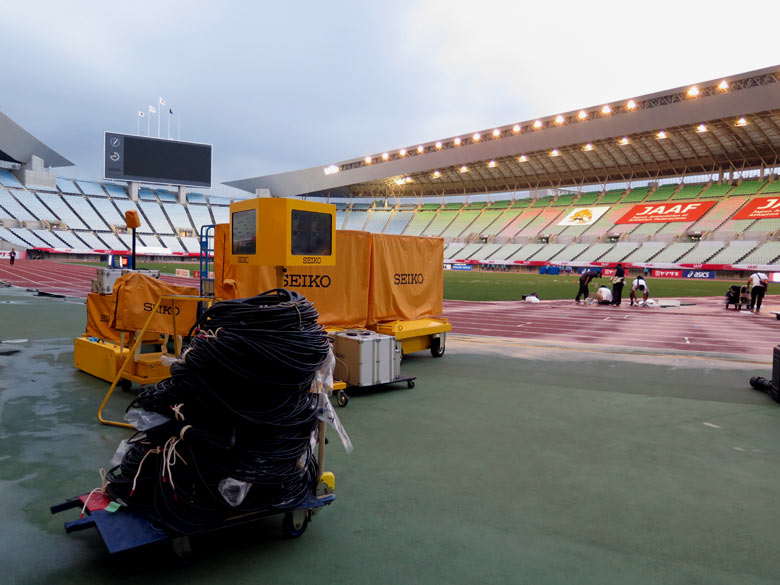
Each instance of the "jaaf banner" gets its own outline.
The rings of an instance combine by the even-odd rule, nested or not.
[[[614,223],[621,224],[659,223],[676,222],[691,222],[696,221],[702,217],[717,201],[706,201],[679,203],[647,204],[635,205]]]
[[[561,221],[557,225],[567,226],[590,225],[596,222],[610,207],[578,207],[580,208],[575,208]]]
[[[734,215],[733,219],[752,219],[775,218],[780,218],[780,197],[767,197],[765,198],[756,198],[749,201]]]

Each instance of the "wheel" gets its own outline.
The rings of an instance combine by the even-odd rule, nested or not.
[[[349,398],[345,391],[337,391],[336,393],[336,397],[338,406],[342,407],[346,407],[349,401]]]
[[[282,524],[282,530],[288,537],[295,538],[299,537],[304,534],[308,526],[309,520],[308,512],[304,510],[297,510],[292,512],[288,512],[284,514]]]
[[[118,385],[123,391],[128,392],[132,389],[132,382],[129,380],[125,379],[121,379],[118,384]]]
[[[407,380],[407,385],[409,389],[411,389],[415,387],[415,383],[413,380],[409,380],[408,382]]]
[[[431,340],[430,352],[433,357],[442,357],[445,352],[445,347],[443,341],[441,337],[432,337]]]

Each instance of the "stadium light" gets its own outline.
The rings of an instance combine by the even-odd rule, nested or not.
[[[396,185],[400,185],[398,186],[404,185],[405,181],[403,178],[397,178],[399,179],[395,179],[395,180]]]
[[[365,164],[371,164],[372,160],[372,157],[368,156],[367,155],[364,159]]]
[[[495,160],[491,160],[488,164],[489,169],[490,168],[492,168],[496,167],[497,164]]]
[[[413,181],[413,180],[410,176],[406,176],[404,179],[405,183],[412,183]]]
[[[579,120],[586,120],[588,117],[588,113],[581,109],[577,116]]]
[[[558,115],[555,119],[555,123],[559,125],[563,124],[565,121],[565,120],[562,115]]]
[[[533,124],[533,128],[538,130],[538,129],[542,128],[543,125],[541,121],[537,119]]]
[[[435,148],[438,150],[440,150],[442,147],[442,143],[441,141],[437,141],[435,144]]]
[[[460,171],[462,173],[468,172],[468,167],[466,165],[462,165],[464,166],[461,166]]]
[[[610,106],[608,105],[604,105],[601,110],[602,115],[607,115],[611,114],[612,110]]]
[[[515,124],[512,129],[514,133],[518,133],[521,131],[521,127],[519,124]]]
[[[593,146],[591,143],[587,143],[583,148],[584,151],[588,152],[593,150]]]
[[[663,130],[662,130],[658,132],[656,136],[659,140],[668,138],[667,137],[666,132]]]
[[[323,169],[325,174],[328,175],[334,174],[339,172],[339,167],[335,165],[329,165]]]
[[[741,117],[736,121],[735,125],[739,127],[742,127],[748,125],[748,123],[745,117]]]
[[[479,141],[481,139],[481,135],[478,133],[474,133],[472,136],[472,140],[475,142]]]
[[[718,89],[721,91],[726,91],[729,89],[729,85],[727,81],[725,79],[723,80],[722,80],[718,86]]]
[[[389,154],[386,152],[385,151],[382,155],[382,159],[385,161],[387,161],[389,158]]]
[[[637,109],[637,105],[635,101],[632,99],[627,102],[626,107],[627,109],[632,111],[636,109]]]
[[[399,152],[399,156],[404,157],[407,153],[406,149],[401,149]]]
[[[420,144],[417,148],[418,155],[424,153],[424,147],[421,145]]]
[[[698,87],[695,85],[690,88],[687,92],[688,97],[692,98],[697,97],[700,95],[700,91]]]
[[[453,141],[456,146],[460,146],[461,142],[461,138],[457,137]]]
[[[708,131],[707,127],[704,123],[700,123],[697,127],[696,131],[698,132],[696,133],[704,133]]]
[[[442,175],[441,174],[439,170],[435,170],[432,176],[433,176],[434,179],[438,178]]]
[[[550,153],[551,158],[552,157],[556,157],[559,156],[559,150],[557,149],[552,149]]]
[[[523,163],[527,162],[528,159],[527,159],[526,155],[520,155],[517,160],[519,161],[517,162]]]
[[[629,144],[629,142],[628,138],[624,136],[624,137],[621,138],[619,142],[619,145],[623,146]]]
[[[502,132],[498,129],[494,129],[492,133],[493,137],[496,138],[500,137],[501,133]]]

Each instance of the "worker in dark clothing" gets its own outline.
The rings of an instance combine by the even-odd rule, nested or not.
[[[621,305],[622,297],[622,292],[625,281],[625,270],[619,262],[617,265],[615,274],[612,279],[612,303],[615,307]]]
[[[599,272],[588,270],[581,275],[579,282],[579,289],[577,294],[575,298],[575,303],[581,303],[580,299],[581,297],[585,299],[588,298],[589,294],[588,285],[593,278],[600,276]]]

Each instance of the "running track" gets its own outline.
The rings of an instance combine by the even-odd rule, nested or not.
[[[780,296],[767,296],[761,315],[725,310],[722,299],[709,297],[682,300],[693,305],[676,308],[632,308],[625,304],[620,307],[575,304],[571,301],[544,301],[536,305],[519,301],[492,302],[444,301],[444,314],[453,324],[453,333],[543,341],[549,343],[580,343],[640,350],[664,349],[682,352],[713,352],[771,359],[772,348],[780,342],[780,323],[768,311],[780,309]],[[96,267],[66,264],[49,261],[18,260],[12,269],[7,262],[0,263],[0,280],[16,286],[72,296],[85,297],[96,274]],[[163,275],[162,280],[175,284],[197,286],[197,280]]]

